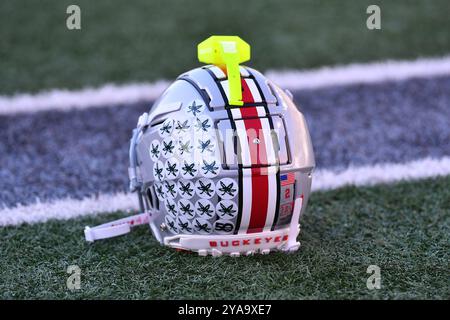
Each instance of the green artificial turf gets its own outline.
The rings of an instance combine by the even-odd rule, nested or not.
[[[433,299],[450,299],[449,273],[450,177],[410,183],[404,182],[396,185],[365,188],[350,187],[332,191],[313,194],[306,215],[302,218],[301,247],[299,252],[289,255],[278,253],[236,258],[224,257],[214,258],[179,252],[158,245],[144,226],[126,236],[89,244],[83,240],[83,226],[97,224],[121,215],[117,214],[65,221],[56,221],[40,224],[1,228],[0,265],[0,298],[53,298],[172,299],[232,299],[236,298],[287,299],[328,299],[332,298],[379,299]],[[66,289],[67,267],[75,264],[81,267],[81,289],[73,292]],[[367,270],[368,265],[378,265],[381,269],[381,289],[371,291],[366,288]]]
[[[312,0],[308,1],[288,0],[209,1],[153,0],[126,1],[50,0],[40,1],[6,0],[0,2],[0,94],[34,91],[51,88],[77,88],[109,82],[151,81],[162,78],[173,78],[186,70],[199,65],[196,58],[196,45],[208,36],[214,34],[238,34],[252,45],[252,61],[248,64],[259,69],[309,68],[324,65],[381,60],[389,58],[412,58],[447,54],[450,50],[450,21],[449,17],[450,5],[447,0],[352,1]],[[366,28],[366,7],[371,4],[377,4],[381,7],[382,29],[371,31]],[[69,4],[78,4],[81,8],[81,30],[69,31],[66,27],[66,9]]]

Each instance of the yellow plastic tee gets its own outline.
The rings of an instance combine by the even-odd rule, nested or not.
[[[246,61],[250,60],[250,45],[237,36],[212,36],[198,44],[198,57],[199,61],[208,64],[213,64],[223,69],[226,67],[229,84],[229,104],[232,105],[243,106],[239,64]]]

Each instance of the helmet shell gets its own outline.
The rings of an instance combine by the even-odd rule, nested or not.
[[[136,139],[136,175],[145,210],[159,212],[151,224],[153,234],[160,242],[173,247],[208,253],[215,250],[227,251],[232,245],[232,240],[218,249],[223,239],[238,239],[238,235],[261,234],[290,228],[295,200],[301,197],[303,201],[301,212],[305,210],[311,187],[311,174],[315,165],[312,144],[304,116],[294,103],[290,95],[282,90],[253,68],[240,66],[244,106],[229,106],[227,73],[216,66],[209,65],[181,74],[153,105],[149,114],[149,120]],[[194,244],[187,247],[180,244],[180,240],[192,239],[193,235],[198,239],[210,239],[211,248],[201,248]],[[244,250],[241,242],[228,252]],[[260,250],[269,250],[281,245],[275,243]],[[286,242],[283,236],[279,242]]]

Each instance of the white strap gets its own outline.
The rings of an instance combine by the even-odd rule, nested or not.
[[[84,232],[86,241],[90,242],[94,242],[96,240],[104,239],[118,236],[123,235],[130,232],[132,227],[144,224],[147,224],[154,220],[156,214],[153,212],[147,212],[116,220],[100,225],[93,227],[86,226]]]

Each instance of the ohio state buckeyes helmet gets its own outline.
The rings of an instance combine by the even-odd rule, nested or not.
[[[256,70],[238,64],[250,59],[250,46],[237,36],[213,36],[198,45],[199,61],[209,64],[181,74],[154,104],[149,113],[144,113],[140,118],[131,140],[129,173],[131,191],[137,192],[142,213],[93,228],[86,227],[85,234],[88,241],[124,234],[134,225],[149,223],[153,234],[160,243],[177,249],[193,251],[201,255],[248,255],[259,252],[265,254],[273,250],[296,251],[300,244],[296,239],[300,229],[299,219],[306,206],[310,192],[311,176],[315,164],[310,137],[304,117],[292,100],[292,96],[278,87]]]

